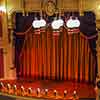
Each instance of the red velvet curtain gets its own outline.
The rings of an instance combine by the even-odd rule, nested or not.
[[[20,57],[20,78],[33,79],[39,79],[62,80],[71,80],[82,81],[93,82],[95,79],[95,60],[90,49],[88,42],[85,38],[81,36],[81,33],[69,34],[68,35],[67,29],[62,28],[62,32],[58,32],[60,33],[58,35],[54,35],[53,31],[49,28],[45,30],[45,32],[43,31],[39,34],[38,35],[36,31],[27,33],[26,38],[24,42],[23,48]]]

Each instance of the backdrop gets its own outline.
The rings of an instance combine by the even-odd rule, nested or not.
[[[28,16],[23,16],[20,14],[16,15],[16,34],[14,34],[16,38],[15,44],[16,56],[16,60],[15,60],[17,71],[17,77],[23,79],[34,79],[32,80],[41,79],[60,80],[72,80],[81,81],[94,82],[94,81],[96,77],[97,69],[96,49],[96,41],[97,37],[89,39],[87,38],[89,37],[97,34],[96,27],[95,23],[89,24],[88,27],[83,24],[82,23],[87,22],[86,19],[89,18],[85,16],[90,16],[94,17],[94,19],[89,22],[94,22],[95,19],[94,15],[89,12],[88,14],[87,14],[83,17],[78,17],[80,18],[81,24],[80,28],[81,32],[70,34],[66,28],[62,28],[61,30],[62,31],[57,33],[59,34],[55,36],[53,31],[49,26],[46,30],[42,30],[40,33],[32,28],[27,32],[23,36],[24,31],[30,27],[28,26],[31,26],[33,19],[33,17],[31,17],[35,14]],[[48,22],[48,23],[52,21],[52,17],[46,17],[49,19]],[[90,30],[93,29],[90,27],[93,27],[94,30]],[[17,32],[20,32],[20,35],[18,35],[19,33]],[[66,17],[66,12],[65,15]]]

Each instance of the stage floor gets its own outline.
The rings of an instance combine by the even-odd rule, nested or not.
[[[65,90],[67,90],[67,94],[68,98],[72,97],[73,96],[73,92],[75,89],[79,98],[95,98],[96,96],[93,84],[82,82],[79,83],[71,81],[52,81],[46,80],[42,81],[44,80],[40,81],[28,81],[20,80],[22,81],[16,80],[12,80],[14,81],[8,80],[4,81],[0,81],[4,83],[4,86],[7,86],[8,83],[12,85],[10,86],[16,85],[19,90],[22,85],[25,89],[26,92],[27,90],[27,89],[31,87],[33,90],[35,94],[38,87],[39,88],[40,88],[41,93],[40,94],[41,96],[44,92],[44,89],[48,89],[48,99],[51,95],[52,98],[54,95],[54,90],[58,91],[57,92],[57,96],[60,97],[62,97],[63,99],[64,91]]]

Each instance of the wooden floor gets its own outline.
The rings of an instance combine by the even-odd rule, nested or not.
[[[78,97],[81,98],[95,98],[96,96],[94,89],[94,86],[92,84],[88,83],[82,83],[84,82],[80,83],[69,81],[47,81],[49,80],[42,81],[44,80],[40,81],[31,81],[17,80],[11,81],[8,80],[4,81],[0,81],[3,82],[5,87],[6,87],[8,83],[12,85],[11,86],[15,85],[15,83],[19,91],[20,89],[20,88],[22,85],[25,89],[26,92],[28,88],[31,87],[34,92],[31,96],[34,95],[32,96],[36,96],[36,92],[37,88],[40,88],[41,91],[40,96],[41,97],[43,96],[44,90],[44,89],[48,89],[48,98],[53,97],[54,97],[54,90],[58,91],[57,92],[57,96],[61,98],[63,98],[64,92],[64,90],[67,90],[67,98],[71,98],[73,95],[73,91],[76,90],[77,92]]]

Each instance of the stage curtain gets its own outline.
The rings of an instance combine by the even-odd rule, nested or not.
[[[26,36],[22,50],[19,58],[20,60],[20,78],[30,79],[30,78],[34,80],[38,79],[49,80],[73,80],[81,82],[81,81],[92,82],[95,80],[95,62],[96,62],[89,46],[88,40],[81,35],[83,33],[77,33],[69,34],[67,30],[67,29],[64,28],[56,34],[54,34],[53,30],[50,28],[48,28],[43,31],[40,31],[40,34],[35,30],[26,34]]]

